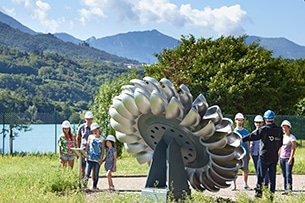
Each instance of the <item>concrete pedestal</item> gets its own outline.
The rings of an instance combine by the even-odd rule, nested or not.
[[[144,188],[141,192],[141,197],[143,201],[156,202],[162,202],[166,203],[168,198],[169,192],[169,190],[168,189],[152,188]]]

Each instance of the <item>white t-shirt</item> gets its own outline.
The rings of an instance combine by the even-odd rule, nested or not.
[[[291,136],[284,135],[283,138],[283,144],[281,150],[280,158],[290,158],[291,153],[292,149],[292,141],[296,141],[296,137],[292,134],[289,135]]]

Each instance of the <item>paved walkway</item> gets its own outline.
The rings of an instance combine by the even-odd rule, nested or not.
[[[121,193],[126,192],[140,192],[145,186],[146,180],[146,176],[115,176],[113,179],[116,191]],[[254,195],[254,190],[249,191],[244,189],[243,178],[240,174],[237,179],[237,190],[232,192],[232,187],[226,188],[227,189],[222,189],[218,192],[203,191],[203,194],[208,195],[212,195],[217,197],[228,198],[235,200],[237,195],[242,194],[247,194],[251,199]],[[305,190],[305,175],[293,175],[293,195],[304,194]],[[283,191],[283,179],[281,175],[277,175],[276,180],[277,180],[276,191],[275,196],[282,196],[281,194]],[[107,191],[108,187],[107,179],[103,176],[99,178],[98,188],[102,191]],[[252,188],[254,188],[256,183],[256,175],[249,175],[248,181],[248,185]],[[93,182],[89,181],[88,187],[90,188]],[[192,189],[192,193],[197,192]]]

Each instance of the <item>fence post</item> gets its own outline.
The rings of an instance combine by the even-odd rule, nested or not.
[[[55,153],[57,153],[57,122],[56,111],[56,107],[54,107],[54,115],[55,129],[55,137],[54,135],[55,139]]]
[[[302,127],[300,127],[301,131],[300,129],[301,133],[300,131],[301,136],[299,137],[301,137],[300,142],[301,148],[302,146],[302,140],[303,136],[302,132],[303,134],[302,130],[303,132]],[[304,116],[300,116],[301,118],[301,125],[299,126],[303,126],[304,118]]]
[[[3,135],[3,146],[2,155],[4,155],[5,151],[5,110],[3,113],[3,127],[2,131]]]
[[[108,135],[108,129],[109,131],[108,127],[109,123],[108,122],[108,115],[109,117],[108,112],[107,110],[106,114],[106,118],[105,122],[106,128],[105,137],[109,136]]]

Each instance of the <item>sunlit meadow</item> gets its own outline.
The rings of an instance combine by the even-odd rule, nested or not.
[[[112,193],[100,192],[88,195],[86,192],[79,190],[78,175],[78,164],[76,159],[74,170],[63,169],[60,164],[58,159],[58,155],[53,153],[47,154],[27,154],[5,155],[0,155],[0,196],[1,202],[29,202],[33,203],[38,202],[88,202],[143,202],[140,193],[128,193],[120,194],[116,192]],[[129,155],[125,151],[117,163],[117,171],[115,175],[147,174],[149,167],[147,164],[139,165],[136,160],[134,155]],[[193,192],[191,198],[186,198],[185,202],[254,202],[246,195],[238,195],[235,201],[223,198],[205,195],[200,192]],[[304,158],[305,148],[297,148],[297,152],[295,158],[294,174],[305,174],[305,162]],[[301,195],[297,197],[291,197],[289,201],[300,202],[305,202],[305,197]],[[250,160],[249,173],[254,172],[254,167]],[[266,202],[271,201],[267,197],[255,202]],[[274,202],[288,202],[288,200],[280,200],[275,199]],[[104,175],[102,169],[100,175]],[[278,167],[278,172],[281,170]]]

